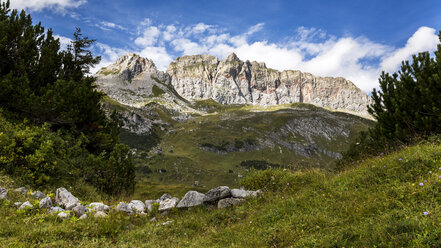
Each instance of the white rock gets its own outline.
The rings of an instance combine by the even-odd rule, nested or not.
[[[206,193],[203,201],[206,202],[214,202],[224,198],[230,197],[232,195],[228,186],[220,186],[210,190]]]
[[[22,194],[27,195],[27,191],[28,192],[25,187],[21,187],[16,189],[13,191],[20,193],[24,193]]]
[[[80,204],[80,201],[68,191],[64,188],[58,188],[56,191],[56,198],[55,202],[62,207],[63,207],[67,210],[70,210],[75,207],[75,206]]]
[[[19,207],[22,205],[22,202],[14,202],[14,206],[18,208]]]
[[[107,214],[106,213],[102,211],[99,211],[94,214],[94,218],[103,218],[107,217]]]
[[[64,209],[60,207],[56,206],[57,207],[51,207],[48,211],[48,213],[52,213],[64,211]]]
[[[145,204],[142,201],[138,200],[133,200],[128,204],[131,209],[137,213],[141,213],[144,212],[145,208]]]
[[[102,203],[97,202],[93,202],[89,204],[89,207],[94,211],[109,211],[110,209],[110,207],[109,206]]]
[[[175,197],[174,197],[170,199],[167,199],[160,201],[159,206],[159,211],[167,211],[172,209],[175,208],[175,207],[179,201],[179,199]]]
[[[0,188],[0,200],[7,199],[8,191],[7,192],[6,188]]]
[[[158,202],[168,199],[172,199],[173,197],[171,195],[167,194],[163,194],[160,198],[155,201]]]
[[[52,201],[50,197],[47,197],[45,198],[41,200],[40,200],[39,204],[39,208],[42,209],[47,209],[52,207]]]
[[[88,215],[86,214],[84,214],[79,217],[80,220],[87,219],[88,217]]]
[[[86,210],[86,207],[80,204],[76,205],[73,209],[72,207],[72,210],[75,215],[75,216],[79,217],[85,214]]]
[[[240,198],[227,198],[219,200],[217,207],[220,209],[229,207],[237,205],[244,201],[244,199]]]
[[[126,203],[121,202],[116,206],[115,210],[119,212],[123,212],[130,213],[130,214],[134,212],[133,211]]]
[[[232,189],[231,192],[232,197],[237,198],[245,198],[253,196],[251,197],[255,197],[259,194],[258,193],[257,191],[251,191],[240,189]]]
[[[61,219],[66,219],[70,217],[70,213],[62,212],[61,212],[57,214],[57,218],[63,220]]]
[[[197,192],[198,191],[188,191],[182,199],[177,206],[177,208],[187,208],[197,206],[203,204],[203,199],[204,201],[205,194]]]
[[[152,212],[153,210],[153,204],[157,202],[154,200],[146,200],[145,203],[145,205],[149,212]]]
[[[31,194],[34,198],[38,199],[42,199],[46,197],[46,195],[40,191],[35,191],[37,192],[32,192]]]
[[[30,209],[34,208],[33,207],[33,205],[28,201],[24,202],[19,208],[19,210]]]

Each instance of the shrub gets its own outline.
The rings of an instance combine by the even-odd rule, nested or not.
[[[413,55],[412,62],[406,61],[402,62],[400,70],[396,73],[391,74],[383,72],[379,79],[380,86],[380,90],[373,89],[372,96],[373,103],[368,107],[368,111],[377,121],[376,125],[367,132],[361,133],[359,137],[350,147],[348,151],[343,154],[343,160],[340,164],[340,166],[345,164],[349,161],[357,160],[367,156],[381,153],[396,149],[408,144],[412,144],[421,139],[425,139],[433,135],[441,132],[441,82],[441,44],[438,44],[437,50],[434,53],[435,57],[431,58],[429,52],[424,52],[417,55]],[[439,37],[441,42],[441,31]]]

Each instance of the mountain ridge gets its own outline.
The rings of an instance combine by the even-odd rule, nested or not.
[[[189,101],[212,99],[220,104],[245,104],[266,106],[295,103],[309,103],[319,106],[339,110],[345,110],[358,113],[362,115],[368,115],[366,106],[372,102],[369,96],[355,86],[352,82],[341,77],[334,78],[330,77],[319,77],[296,70],[289,70],[279,71],[266,67],[265,63],[253,61],[242,61],[233,53],[223,60],[211,55],[185,55],[177,58],[170,64],[165,72],[158,70],[153,61],[147,58],[143,58],[136,54],[132,53],[123,56],[110,66],[100,69],[96,74],[98,87],[107,94],[112,90],[110,86],[114,86],[130,88],[135,94],[152,95],[152,87],[159,81],[165,85],[173,88],[180,96]]]

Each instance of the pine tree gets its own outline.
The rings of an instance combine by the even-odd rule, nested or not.
[[[441,131],[441,45],[439,44],[435,53],[435,57],[431,58],[429,52],[420,53],[412,57],[412,64],[408,61],[403,62],[400,69],[397,73],[391,74],[383,72],[379,80],[381,91],[374,90],[372,94],[372,98],[374,102],[369,108],[369,112],[374,116],[377,121],[375,128],[375,132],[389,140],[394,140],[402,142],[408,142],[417,136],[426,137]],[[439,35],[441,41],[441,31]]]
[[[36,125],[50,126],[52,131],[59,131],[71,137],[81,140],[82,148],[87,149],[93,159],[81,169],[88,172],[85,180],[107,193],[116,193],[133,189],[134,181],[134,168],[130,158],[129,148],[119,143],[119,134],[120,124],[114,113],[109,120],[102,109],[100,104],[103,94],[95,90],[94,79],[90,74],[90,67],[99,63],[101,57],[94,57],[89,49],[95,41],[83,36],[79,27],[74,33],[74,39],[66,51],[60,51],[60,41],[54,37],[51,29],[46,31],[39,23],[33,26],[31,16],[22,11],[19,13],[15,10],[9,11],[9,1],[0,4],[0,106],[8,115],[19,121],[25,119],[32,121]],[[38,170],[41,178],[45,178],[44,169],[34,167],[39,165],[32,164],[33,168],[27,168],[25,163],[21,163],[22,169],[16,168],[20,173],[24,170],[29,171],[30,175]],[[15,168],[15,161],[7,168]],[[18,151],[23,147],[18,146]]]

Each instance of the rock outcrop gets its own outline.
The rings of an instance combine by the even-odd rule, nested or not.
[[[203,204],[203,202],[205,195],[196,191],[188,191],[182,199],[177,206],[177,208],[187,208],[197,206]]]
[[[64,188],[58,188],[56,191],[56,200],[55,200],[57,204],[63,207],[67,210],[71,210],[72,209],[78,205],[80,205],[80,201],[68,191]]]
[[[317,77],[309,73],[304,73],[294,70],[277,71],[266,67],[265,63],[242,61],[233,53],[225,59],[220,61],[215,57],[208,55],[182,56],[178,58],[168,66],[167,73],[171,79],[170,83],[181,96],[189,100],[195,100],[212,99],[222,104],[249,104],[266,106],[271,105],[293,103],[309,103],[324,107],[329,107],[335,109],[343,109],[360,112],[365,112],[370,99],[366,94],[345,78]]]
[[[309,103],[324,107],[347,110],[356,112],[367,113],[367,106],[370,102],[370,98],[350,81],[343,78],[317,77],[309,73],[305,73],[295,70],[278,71],[266,67],[265,63],[242,61],[233,53],[223,60],[210,55],[196,55],[179,57],[170,64],[166,72],[159,71],[151,60],[132,54],[124,55],[113,64],[98,71],[96,75],[98,89],[104,92],[112,98],[124,104],[134,106],[142,106],[148,96],[157,96],[153,89],[155,85],[159,91],[166,93],[162,96],[171,102],[181,106],[185,105],[181,96],[187,100],[201,100],[212,99],[221,104],[247,104],[267,106],[272,105],[294,103]]]

